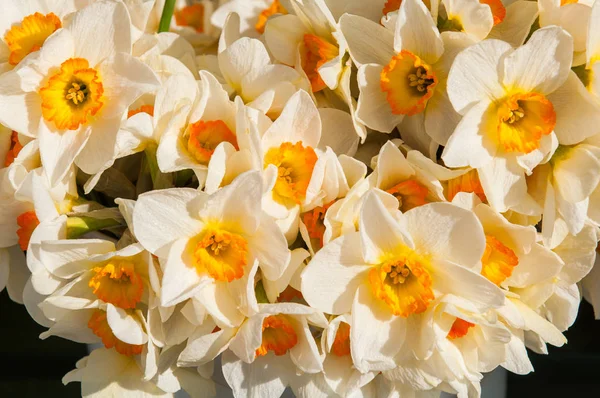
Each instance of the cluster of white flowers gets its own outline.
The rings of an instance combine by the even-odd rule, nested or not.
[[[215,358],[235,397],[279,397],[288,386],[299,397],[437,397],[442,390],[463,397],[480,397],[482,375],[500,366],[519,375],[533,371],[526,348],[541,353],[567,342],[562,332],[574,323],[582,295],[600,311],[600,266],[593,270],[600,223],[600,3],[593,0],[220,0],[0,0],[0,286],[47,330],[43,334],[101,346],[79,361],[63,382],[81,382],[83,397],[167,397],[182,389],[193,397],[215,396]]]

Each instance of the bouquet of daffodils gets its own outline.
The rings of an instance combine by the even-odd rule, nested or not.
[[[40,337],[56,336],[98,346],[62,379],[64,383],[79,382],[84,397],[170,397],[181,389],[193,397],[214,397],[226,382],[235,397],[279,397],[289,386],[297,397],[438,397],[442,391],[479,398],[483,375],[499,366],[519,375],[533,371],[527,349],[541,353],[567,342],[562,333],[574,323],[582,295],[600,311],[600,268],[593,269],[600,223],[600,1],[402,0],[1,0],[0,17],[0,286],[47,330]]]

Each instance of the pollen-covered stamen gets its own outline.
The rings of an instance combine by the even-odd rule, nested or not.
[[[218,281],[230,282],[241,278],[244,274],[246,265],[248,264],[248,245],[246,240],[241,235],[216,228],[209,228],[201,234],[199,238],[191,248],[196,269],[199,274],[203,274],[207,273],[213,278]]]
[[[176,25],[181,26],[186,26],[194,29],[198,33],[204,33],[204,6],[200,3],[196,3],[191,5],[184,7],[182,9],[175,11],[174,15],[175,19]]]
[[[416,207],[421,206],[429,202],[427,198],[429,192],[427,188],[415,180],[406,180],[385,191],[395,196],[399,203],[399,209],[404,212]]]
[[[505,245],[499,240],[493,236],[489,235],[486,235],[486,247],[481,260],[482,264],[481,274],[489,280],[499,286],[502,282],[512,275],[514,268],[519,264],[519,259],[512,249]]]
[[[278,174],[274,189],[274,198],[283,203],[287,201],[292,201],[297,204],[301,204],[305,198],[307,191],[317,159],[317,156],[313,148],[303,146],[301,141],[294,144],[286,142],[277,147],[269,149],[264,158],[264,168],[273,163],[278,169]]]
[[[335,355],[340,357],[350,355],[351,351],[350,344],[350,325],[345,322],[340,322],[336,334],[335,339],[332,345],[331,349],[331,353]]]
[[[516,93],[502,100],[498,106],[497,111],[498,122],[496,140],[506,152],[514,152],[529,153],[539,148],[542,137],[551,133],[554,129],[556,122],[556,115],[553,105],[544,95],[537,93]]]
[[[431,276],[424,266],[426,260],[420,258],[407,247],[399,247],[390,259],[375,267],[369,272],[369,281],[374,295],[388,306],[394,315],[407,317],[411,314],[424,312],[434,298]]]
[[[269,351],[273,351],[278,356],[284,355],[287,351],[295,346],[298,342],[298,338],[291,321],[286,315],[279,314],[269,316],[264,319],[262,327],[262,341],[261,345],[256,351],[256,356],[265,356]]]
[[[420,93],[424,93],[430,85],[434,83],[434,79],[429,76],[427,72],[423,66],[419,66],[416,70],[416,72],[408,75],[409,86],[417,89]]]
[[[463,337],[468,333],[471,328],[475,326],[475,324],[471,323],[460,318],[456,318],[447,336],[448,339],[452,340]]]
[[[4,38],[10,51],[9,60],[9,64],[16,65],[29,54],[39,50],[49,36],[63,26],[60,20],[53,12],[45,15],[38,12],[25,17],[20,24],[16,24],[5,34]]]
[[[104,346],[109,349],[114,347],[116,351],[123,355],[130,356],[141,354],[143,350],[143,345],[134,345],[126,343],[118,339],[114,334],[107,320],[107,315],[105,311],[98,309],[96,309],[92,314],[88,322],[88,326],[96,336],[100,337]]]
[[[269,7],[265,9],[259,14],[255,28],[257,32],[261,34],[264,33],[267,21],[272,16],[278,14],[287,14],[288,12],[278,0],[274,0]]]
[[[75,106],[82,103],[87,99],[88,91],[87,87],[85,83],[79,82],[73,82],[71,88],[67,89],[66,99],[72,101]]]
[[[141,299],[143,294],[144,284],[142,279],[135,269],[135,265],[132,261],[115,259],[102,266],[93,267],[95,274],[90,280],[88,284],[96,296],[103,301],[125,309],[135,308],[137,304]]]
[[[19,228],[16,233],[19,239],[18,240],[21,250],[26,251],[28,247],[32,234],[35,229],[40,223],[36,215],[35,211],[29,211],[22,214],[17,217],[17,224]]]
[[[424,111],[428,100],[433,96],[435,88],[438,82],[437,77],[432,68],[416,55],[406,50],[402,50],[399,54],[395,55],[383,69],[380,78],[380,87],[382,91],[387,94],[386,98],[394,114],[413,115]]]

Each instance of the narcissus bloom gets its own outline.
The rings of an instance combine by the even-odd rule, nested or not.
[[[598,109],[578,91],[583,88],[574,73],[570,71],[572,39],[566,32],[556,26],[537,30],[523,47],[515,49],[503,41],[489,40],[474,45],[458,55],[450,73],[448,81],[448,94],[454,107],[464,116],[445,147],[442,159],[447,166],[454,167],[470,166],[478,169],[479,177],[489,203],[500,212],[515,206],[522,206],[526,191],[525,174],[530,174],[535,166],[548,160],[559,143],[565,145],[575,144],[596,133],[588,122],[599,117]],[[473,62],[478,63],[477,74],[473,70]]]
[[[369,192],[364,200],[359,231],[346,234],[328,244],[315,255],[302,274],[302,294],[310,305],[326,313],[337,314],[351,312],[351,345],[354,364],[361,372],[390,369],[395,366],[394,358],[400,351],[405,338],[407,321],[414,315],[425,312],[436,298],[447,293],[452,293],[471,301],[482,310],[502,305],[503,295],[497,287],[480,275],[480,260],[485,249],[485,238],[480,224],[472,213],[447,203],[433,203],[414,208],[403,214],[390,214],[374,192]],[[396,340],[393,345],[388,342],[392,334]]]
[[[141,95],[157,88],[158,80],[149,68],[131,56],[130,17],[123,3],[113,2],[98,2],[74,14],[68,26],[59,30],[46,40],[40,51],[31,56],[15,70],[0,76],[0,122],[16,131],[39,139],[41,160],[52,186],[63,178],[74,162],[83,170],[91,174],[96,172],[116,153],[115,142],[121,119],[131,103]]]
[[[164,274],[160,293],[162,305],[172,306],[195,295],[220,325],[236,326],[243,321],[243,313],[249,314],[256,310],[256,300],[253,293],[255,276],[258,267],[273,280],[281,275],[289,261],[290,253],[283,235],[273,220],[261,211],[262,180],[259,173],[251,172],[240,176],[230,184],[210,196],[202,192],[190,189],[173,189],[151,192],[140,196],[134,209],[133,222],[136,236],[145,248],[159,257]]]

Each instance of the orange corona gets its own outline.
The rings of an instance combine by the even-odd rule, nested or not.
[[[176,24],[179,26],[185,26],[189,27],[193,29],[198,33],[204,33],[204,7],[201,3],[196,3],[191,5],[184,7],[182,9],[175,11],[174,15]]]
[[[217,228],[207,228],[203,233],[193,248],[193,256],[196,269],[199,274],[208,274],[217,281],[228,282],[239,279],[244,276],[245,269],[248,262],[248,248],[247,241],[240,235]]]
[[[236,136],[222,120],[205,121],[201,120],[191,124],[188,128],[188,134],[187,147],[188,151],[195,159],[200,164],[208,165],[209,162],[217,146],[223,142],[229,142],[238,150],[238,146]]]
[[[137,304],[141,299],[143,293],[144,285],[143,281],[139,274],[135,272],[135,266],[133,262],[125,260],[114,259],[104,265],[95,267],[92,270],[96,273],[90,280],[88,285],[92,288],[95,295],[103,301],[124,309],[130,309],[135,308]]]
[[[102,310],[98,309],[93,312],[88,324],[88,326],[96,336],[100,337],[104,346],[109,349],[114,347],[116,351],[123,355],[130,356],[141,354],[143,350],[143,345],[134,345],[126,343],[118,339],[114,334],[108,323],[106,312]]]
[[[323,247],[324,243],[323,239],[325,231],[324,219],[327,211],[335,202],[335,200],[323,206],[316,207],[312,210],[302,214],[302,219],[307,229],[310,238],[319,240],[319,248]]]
[[[284,14],[284,15],[288,13],[286,9],[281,4],[278,0],[274,0],[269,7],[265,9],[259,14],[255,28],[257,32],[261,34],[264,33],[266,25],[268,19],[274,15],[280,14]]]
[[[482,269],[481,274],[489,280],[497,285],[499,285],[505,280],[512,275],[514,268],[518,265],[519,261],[514,251],[505,245],[496,238],[486,234],[486,247],[481,260],[482,262]]]
[[[11,140],[10,147],[5,157],[4,167],[7,167],[11,165],[22,149],[23,147],[19,141],[18,133],[12,130],[11,136]]]
[[[400,183],[385,191],[397,198],[399,202],[399,209],[404,212],[416,207],[421,206],[429,202],[427,198],[429,193],[428,189],[418,182],[414,180],[408,180]]]
[[[350,355],[351,351],[350,346],[350,325],[344,322],[340,322],[336,334],[335,339],[332,345],[331,349],[331,353],[337,356],[343,356]]]
[[[310,34],[305,34],[303,38],[305,51],[302,64],[302,68],[305,72],[311,83],[312,91],[315,92],[321,91],[327,87],[325,83],[322,79],[319,73],[319,68],[329,61],[338,56],[339,50],[335,45],[318,36]]]
[[[432,68],[416,55],[407,50],[403,50],[393,57],[389,64],[385,66],[381,73],[380,82],[381,89],[387,96],[387,100],[394,114],[413,115],[424,111],[428,100],[433,96],[438,79]]]
[[[447,336],[447,338],[452,340],[464,337],[475,324],[466,321],[460,318],[456,318]]]
[[[16,65],[29,54],[40,49],[48,37],[62,26],[60,19],[53,13],[44,15],[38,12],[25,17],[20,24],[16,24],[6,33],[4,38],[8,46],[10,52],[9,59],[9,64]]]
[[[261,345],[256,351],[256,356],[264,356],[270,351],[274,352],[277,357],[286,354],[288,350],[294,347],[298,342],[298,338],[290,320],[286,315],[278,314],[280,315],[272,315],[265,318],[262,327],[262,341]]]
[[[32,234],[35,229],[40,223],[36,215],[35,211],[29,211],[22,214],[17,217],[17,224],[19,228],[16,233],[17,233],[19,239],[18,240],[20,247],[23,251],[27,251]]]

